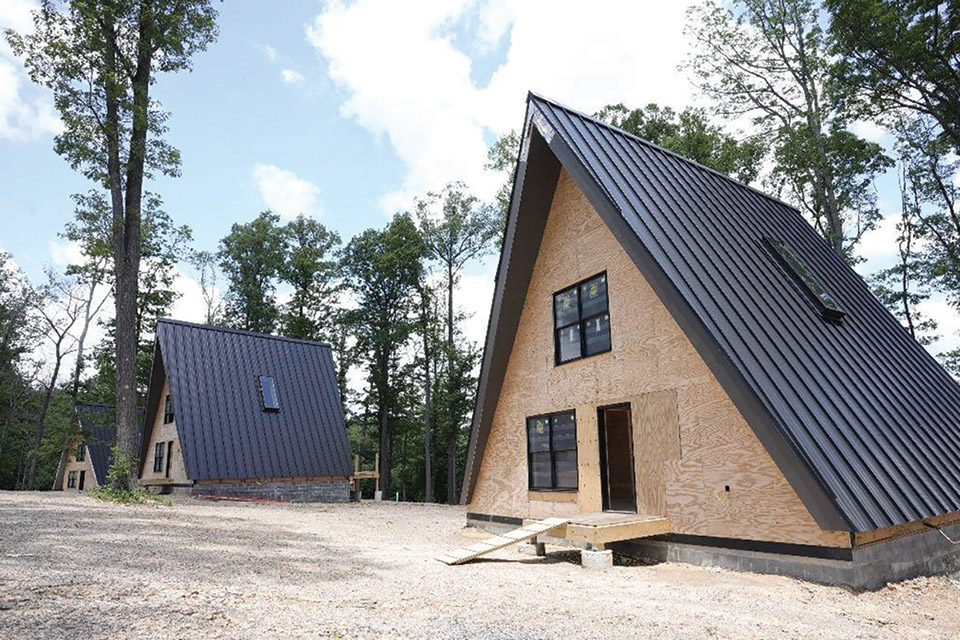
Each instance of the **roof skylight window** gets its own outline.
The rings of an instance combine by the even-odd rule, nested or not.
[[[818,309],[822,317],[830,322],[841,323],[846,315],[839,305],[822,284],[812,273],[789,246],[778,240],[768,238],[764,241],[782,265],[801,287]]]

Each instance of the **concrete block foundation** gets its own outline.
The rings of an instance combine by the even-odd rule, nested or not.
[[[349,481],[345,478],[341,480],[290,482],[248,482],[194,485],[191,489],[192,495],[208,495],[301,502],[345,503],[349,501],[350,493]]]
[[[581,559],[581,565],[584,569],[604,571],[613,567],[613,552],[608,549],[602,550],[584,549],[580,551]]]

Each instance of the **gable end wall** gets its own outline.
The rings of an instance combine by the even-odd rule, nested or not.
[[[841,547],[850,546],[848,534],[821,530],[675,321],[566,171],[560,177],[539,252],[468,512],[510,518],[540,518],[601,510],[596,408],[629,401],[632,408],[639,512],[669,517],[673,533]],[[608,275],[613,351],[576,362],[554,367],[552,293],[603,271]],[[528,493],[525,417],[568,409],[577,410],[579,491],[575,493]]]

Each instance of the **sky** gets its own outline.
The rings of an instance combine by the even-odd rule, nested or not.
[[[522,127],[527,91],[534,91],[590,114],[610,103],[702,106],[688,77],[678,69],[687,52],[683,31],[686,2],[590,2],[588,11],[582,2],[514,0],[459,0],[404,2],[373,0],[346,2],[232,0],[215,4],[220,12],[218,40],[194,60],[192,72],[158,76],[152,93],[170,113],[168,140],[182,152],[182,176],[155,180],[148,188],[161,195],[174,221],[192,227],[195,248],[213,250],[233,223],[249,222],[267,207],[287,219],[302,213],[316,218],[346,239],[369,227],[381,227],[416,196],[461,179],[479,196],[490,199],[504,178],[485,170],[486,150],[499,134]],[[63,268],[78,252],[58,235],[74,213],[69,195],[92,187],[53,151],[53,138],[60,125],[48,92],[33,85],[5,43],[0,44],[0,245],[35,282],[41,279],[45,264]],[[467,267],[460,297],[468,314],[467,336],[482,343],[493,289],[495,256]],[[895,248],[893,223],[900,205],[894,176],[878,181],[881,208],[891,217],[863,242],[865,274],[890,264]],[[204,315],[196,273],[184,263],[175,285],[182,295],[170,315],[198,322]],[[28,29],[34,0],[0,1],[0,27]],[[932,352],[955,346],[960,322],[941,300],[926,305],[948,335]],[[857,133],[889,145],[879,128],[860,123]]]

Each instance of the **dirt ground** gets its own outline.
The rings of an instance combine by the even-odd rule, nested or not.
[[[547,558],[528,557],[508,548],[473,564],[450,568],[432,559],[437,552],[470,543],[486,535],[463,527],[465,513],[461,508],[407,504],[263,505],[178,499],[173,506],[119,506],[78,495],[0,492],[0,638],[555,638],[960,638],[960,577],[923,578],[863,594],[781,578],[678,565],[618,566],[603,574],[581,569],[577,553],[550,547]]]

